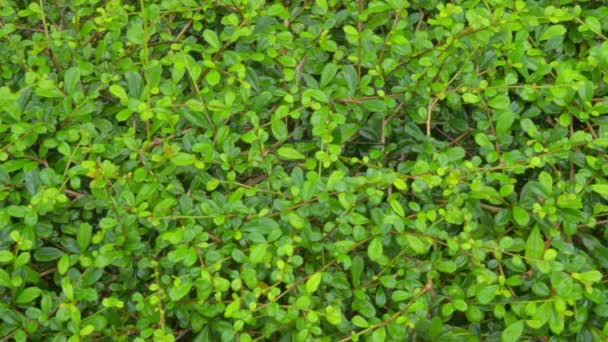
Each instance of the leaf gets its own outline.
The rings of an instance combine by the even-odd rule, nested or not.
[[[502,333],[501,338],[502,342],[517,342],[522,334],[524,329],[524,321],[520,320],[510,323],[507,327]]]
[[[541,260],[544,253],[544,241],[541,234],[539,227],[535,226],[532,230],[528,237],[526,244],[525,251],[525,257],[530,261],[534,261]]]
[[[336,65],[332,63],[328,63],[330,64],[326,64],[322,71],[321,76],[320,83],[320,87],[323,88],[329,84],[334,78],[336,74],[338,69]]]
[[[539,42],[542,41],[550,39],[556,36],[560,36],[564,35],[567,31],[567,29],[562,25],[552,25],[543,32],[539,39]]]
[[[575,279],[585,282],[592,283],[596,283],[600,282],[603,278],[603,274],[596,270],[592,270],[594,271],[589,271],[578,274],[576,274],[576,278]],[[573,276],[574,278],[574,273]]]
[[[0,263],[7,263],[13,260],[14,256],[13,255],[10,251],[4,250],[2,251],[0,251]]]
[[[307,292],[311,294],[315,292],[318,288],[320,284],[322,277],[322,273],[320,272],[315,272],[306,282],[306,286],[305,284],[306,292]]]
[[[405,212],[403,207],[400,202],[395,199],[390,199],[389,202],[390,205],[393,210],[398,216],[403,217],[405,216]]]
[[[130,70],[125,73],[125,77],[127,82],[127,87],[130,97],[136,99],[140,98],[142,91],[143,81],[139,73],[132,70]]]
[[[512,126],[515,120],[516,116],[515,114],[509,111],[505,111],[496,115],[497,122],[496,127],[496,133],[498,134],[502,134],[502,135],[510,133],[511,129]]]
[[[110,93],[118,98],[122,101],[127,101],[128,99],[127,93],[126,92],[122,86],[117,84],[113,84],[115,85],[111,85],[109,89]]]
[[[491,302],[496,296],[499,289],[499,285],[490,285],[486,286],[483,286],[479,292],[478,291],[476,297],[480,304],[487,304]]]
[[[585,233],[579,232],[579,235],[584,245],[587,249],[589,253],[604,269],[608,269],[608,247],[604,246],[597,238],[591,235]]]
[[[369,327],[369,324],[366,319],[359,315],[355,315],[351,320],[352,324],[360,328],[365,328]]]
[[[90,244],[92,235],[92,226],[86,223],[84,223],[79,225],[77,233],[77,242],[81,252],[83,252],[87,250],[87,249]]]
[[[516,223],[521,226],[527,226],[530,221],[530,217],[527,211],[519,206],[514,206],[512,210],[513,215],[513,219],[514,217]]]
[[[325,309],[325,316],[328,322],[333,325],[339,325],[342,321],[342,314],[339,308],[338,308],[334,306],[327,306]]]
[[[383,254],[383,246],[380,238],[378,237],[377,237],[373,239],[372,240],[368,246],[367,253],[368,257],[373,261],[377,262],[382,258]]]
[[[362,273],[363,273],[364,263],[363,258],[359,256],[355,256],[352,261],[351,269],[351,273],[352,281],[354,286],[359,286]]]
[[[64,255],[64,252],[56,248],[52,247],[43,247],[36,250],[35,250],[34,254],[34,258],[38,261],[45,262],[55,260],[59,258]]]
[[[386,341],[386,328],[382,326],[382,327],[375,329],[372,333],[371,338],[371,342],[382,342]]]
[[[601,25],[600,21],[596,18],[592,16],[586,16],[585,19],[585,23],[589,29],[591,31],[597,34],[601,34],[602,32]]]
[[[271,125],[271,129],[274,136],[277,140],[278,141],[283,141],[287,139],[288,135],[288,130],[286,125],[283,120],[280,119],[276,119],[272,121]]]
[[[492,108],[500,110],[505,110],[509,109],[510,104],[510,100],[508,96],[506,95],[497,95],[488,101],[488,105]]]
[[[462,96],[463,101],[466,103],[473,104],[478,103],[480,102],[480,98],[476,95],[471,93],[464,93]]]
[[[210,86],[214,86],[218,84],[220,82],[221,76],[220,72],[214,69],[213,69],[209,71],[205,77],[205,79]]]
[[[423,238],[413,235],[409,234],[405,237],[408,244],[416,254],[422,255],[427,253],[430,247],[430,244],[424,241]]]
[[[256,264],[260,263],[264,260],[265,256],[266,258],[267,244],[263,243],[264,244],[260,244],[252,246],[250,250],[250,254],[249,259],[251,263]]]
[[[211,52],[218,52],[221,47],[219,39],[217,35],[214,31],[207,29],[206,28],[203,32],[203,36],[204,40],[208,43],[211,48],[212,49],[208,49],[210,53]]]
[[[446,273],[451,273],[455,272],[457,268],[457,264],[454,261],[450,260],[441,260],[436,266],[435,268],[441,272]]]
[[[592,190],[597,193],[608,199],[608,184],[594,184],[592,185],[591,186],[591,190]]]
[[[552,310],[551,309],[551,314],[549,320],[549,325],[551,332],[557,335],[560,335],[564,330],[564,326],[565,316],[563,312],[559,312],[554,306]]]
[[[191,154],[181,152],[177,154],[171,159],[172,163],[177,166],[188,166],[193,164],[196,162],[196,158]],[[219,181],[218,184],[219,186]]]
[[[182,281],[176,286],[172,287],[169,291],[169,297],[170,297],[172,301],[177,301],[181,299],[187,295],[190,291],[193,285],[191,281]]]
[[[16,303],[21,304],[25,304],[29,303],[33,301],[40,296],[42,292],[40,288],[36,287],[29,287],[24,289],[18,294],[16,299]]]
[[[236,299],[226,307],[226,309],[224,313],[224,317],[229,318],[233,318],[240,308],[241,304],[241,300],[242,299],[238,298]]]
[[[144,32],[143,27],[141,21],[138,20],[137,22],[133,22],[128,28],[126,36],[129,42],[130,42],[137,45],[143,45],[145,41],[144,38]]]
[[[279,156],[283,159],[290,160],[296,160],[305,159],[305,155],[293,148],[289,147],[282,147],[277,150]]]
[[[350,94],[352,95],[356,92],[358,85],[358,81],[357,72],[353,66],[349,65],[343,67],[342,72],[344,78]]]
[[[73,67],[65,71],[64,78],[64,89],[68,95],[73,96],[79,90],[80,86],[80,80],[81,74],[80,69],[76,67]]]

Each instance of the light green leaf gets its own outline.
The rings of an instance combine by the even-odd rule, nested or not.
[[[209,52],[218,52],[221,47],[219,39],[217,35],[214,31],[207,29],[206,28],[203,32],[203,36],[204,40],[208,43],[211,48],[210,50],[209,48]]]
[[[278,149],[278,154],[282,159],[291,160],[296,160],[305,159],[305,155],[303,154],[299,151],[293,148],[289,147],[282,147]]]
[[[519,320],[510,324],[502,333],[501,338],[502,342],[515,342],[519,341],[519,339],[523,332],[524,326],[524,321],[520,320]]]
[[[485,286],[481,287],[481,290],[477,293],[476,297],[480,304],[487,304],[491,302],[496,296],[499,289],[499,285],[487,285],[489,286]]]
[[[251,247],[250,251],[250,255],[249,259],[251,263],[256,264],[261,263],[264,259],[266,255],[267,248],[267,244],[263,243],[261,244],[255,245]]]
[[[111,85],[109,89],[110,93],[118,98],[122,101],[126,101],[128,100],[128,96],[125,90],[121,85],[115,84],[113,85]]]
[[[315,272],[306,282],[306,286],[305,284],[306,292],[307,292],[311,294],[315,292],[319,286],[321,282],[322,277],[322,273],[320,272]]]
[[[33,301],[40,296],[42,292],[40,288],[36,287],[30,287],[23,289],[18,295],[15,301],[19,304],[25,304],[29,303]]]
[[[218,84],[220,82],[221,76],[220,72],[214,69],[213,69],[209,71],[205,77],[205,79],[210,86],[214,86]]]
[[[530,221],[530,217],[527,211],[519,206],[515,206],[512,210],[513,218],[515,219],[516,223],[520,225],[521,226],[527,226]]]
[[[539,38],[539,42],[542,41],[550,39],[556,36],[560,36],[565,34],[568,30],[562,25],[552,25],[548,29],[547,28]]]
[[[373,261],[379,261],[383,255],[383,246],[380,238],[378,237],[377,237],[372,240],[368,246],[367,253],[368,257]]]
[[[7,263],[13,260],[14,256],[13,255],[10,251],[4,250],[2,251],[0,251],[0,263]]]

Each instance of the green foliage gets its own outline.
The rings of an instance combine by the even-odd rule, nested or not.
[[[608,175],[608,9],[601,1],[463,0],[326,0],[270,1],[252,0],[28,1],[2,0],[0,4],[0,334],[14,340],[91,341],[261,341],[500,341],[537,340],[550,335],[550,341],[607,341],[608,335],[607,245]]]

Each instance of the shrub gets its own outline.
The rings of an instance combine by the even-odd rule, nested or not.
[[[608,70],[608,8],[598,1],[536,1],[340,0],[269,1],[253,0],[27,1],[3,0],[0,6],[0,334],[4,339],[68,341],[253,341],[266,340],[289,341],[495,341],[499,340],[604,341],[608,338],[608,305],[605,271],[608,267],[607,224]]]

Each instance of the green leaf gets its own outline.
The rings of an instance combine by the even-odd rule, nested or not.
[[[522,334],[524,329],[524,321],[520,320],[518,320],[508,325],[506,329],[502,332],[501,338],[502,342],[517,342]]]
[[[266,257],[267,249],[268,245],[264,243],[262,244],[251,246],[249,259],[251,263],[256,264],[261,263],[264,259]]]
[[[508,96],[506,95],[497,95],[488,101],[488,105],[492,108],[500,110],[505,110],[509,109],[510,105],[510,100]]]
[[[476,297],[479,303],[482,304],[487,304],[491,302],[496,296],[499,289],[499,285],[489,285],[487,286],[483,286],[477,293]]]
[[[406,235],[406,240],[408,244],[416,254],[422,255],[427,253],[430,247],[430,244],[428,243],[422,238],[414,235],[410,234]]]
[[[480,98],[476,95],[471,93],[464,93],[462,96],[463,101],[466,103],[473,104],[478,103],[480,102]]]
[[[177,301],[181,299],[187,295],[190,291],[193,286],[192,282],[188,281],[180,281],[179,285],[177,285],[173,287],[169,290],[169,295],[172,301]]]
[[[286,125],[283,120],[279,119],[276,119],[272,121],[271,125],[271,129],[274,136],[278,141],[283,141],[287,139],[288,135],[288,130]]]
[[[596,18],[592,16],[586,16],[585,19],[585,23],[590,31],[591,31],[597,34],[601,34],[602,33],[601,22]]]
[[[606,198],[608,198],[608,184],[594,184],[589,188],[595,192],[601,195]]]
[[[351,320],[352,324],[360,328],[365,328],[369,327],[369,324],[366,319],[361,316],[357,315],[355,315]]]
[[[528,225],[530,221],[530,217],[527,211],[519,206],[514,206],[512,210],[513,218],[514,218],[516,223],[521,226],[526,226]]]
[[[0,251],[0,263],[7,263],[13,260],[14,256],[13,255],[10,251],[4,250],[2,251]]]
[[[203,36],[204,40],[208,43],[210,47],[209,52],[216,52],[220,50],[221,46],[219,39],[217,35],[214,31],[207,29],[206,28],[203,32]]]
[[[318,288],[321,282],[322,277],[322,273],[320,272],[315,272],[306,282],[306,286],[305,284],[306,292],[307,292],[311,294],[315,292]]]
[[[526,242],[525,253],[525,257],[531,261],[541,260],[544,253],[544,241],[541,234],[539,227],[535,226],[530,233]]]
[[[64,255],[64,252],[56,248],[52,247],[43,247],[34,251],[34,258],[38,261],[45,262],[55,260],[59,258]]]
[[[441,272],[446,273],[451,273],[455,272],[457,268],[457,264],[454,261],[450,260],[441,260],[436,266],[435,268]]]
[[[81,74],[80,69],[76,67],[73,67],[65,71],[64,78],[64,89],[68,95],[73,96],[79,90],[80,86],[80,80]]]
[[[289,147],[282,147],[277,150],[279,156],[283,159],[290,160],[296,160],[305,159],[305,155],[303,154],[299,151],[293,148]]]
[[[581,281],[591,283],[596,283],[600,282],[603,278],[603,274],[596,270],[592,270],[594,271],[589,271],[581,273],[575,273],[571,276],[574,278]]]
[[[567,29],[562,25],[553,25],[549,27],[548,27],[539,38],[539,42],[542,41],[550,39],[556,36],[560,36],[564,35],[567,31]]]
[[[217,70],[213,69],[209,71],[205,77],[205,79],[210,86],[214,86],[220,83],[221,75]]]
[[[345,79],[348,89],[351,95],[355,93],[357,89],[358,85],[358,81],[357,72],[353,66],[349,65],[343,67],[342,71],[344,79]]]
[[[339,325],[342,321],[342,313],[338,307],[334,306],[327,306],[325,309],[325,316],[328,322],[333,325]]]
[[[405,216],[405,212],[403,207],[400,202],[394,199],[390,199],[389,202],[390,205],[394,212],[401,217],[403,217]]]
[[[85,252],[90,244],[92,236],[92,226],[86,223],[83,223],[78,226],[77,237],[77,242],[81,252]]]
[[[111,85],[109,89],[110,93],[118,98],[122,101],[126,101],[128,100],[128,96],[126,92],[122,86],[117,84],[113,84],[115,85]]]
[[[127,86],[128,92],[130,97],[136,99],[140,98],[142,92],[143,82],[142,78],[139,73],[132,70],[130,70],[125,73],[125,78],[127,82]]]
[[[551,314],[549,320],[549,326],[552,333],[558,335],[562,334],[564,330],[564,325],[565,317],[564,313],[557,310],[554,305],[552,311],[551,309]]]
[[[18,304],[27,304],[33,301],[40,296],[42,292],[40,288],[36,287],[29,287],[24,289],[17,295],[16,302]]]
[[[320,83],[320,87],[323,88],[327,86],[334,78],[336,74],[338,69],[336,65],[332,63],[328,63],[323,69],[321,75]]]
[[[380,238],[376,236],[369,244],[367,250],[367,254],[369,258],[373,261],[377,262],[382,258],[383,254],[383,246]]]

